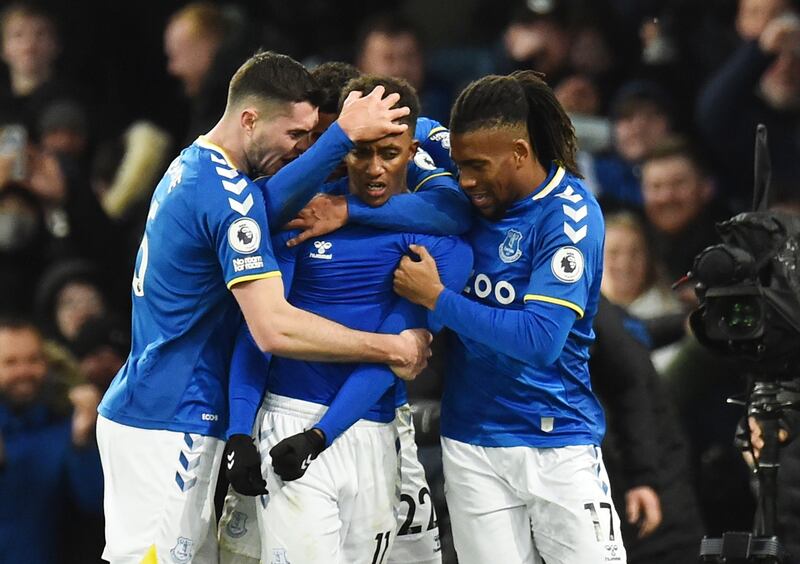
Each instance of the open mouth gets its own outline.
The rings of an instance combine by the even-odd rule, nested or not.
[[[374,197],[380,197],[384,195],[386,191],[387,187],[385,183],[379,182],[371,182],[367,184],[367,192],[369,196]]]
[[[489,207],[492,203],[492,199],[487,192],[481,192],[469,192],[468,195],[470,199],[475,207],[482,208]]]

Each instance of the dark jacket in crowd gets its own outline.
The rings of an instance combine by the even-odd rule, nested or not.
[[[706,247],[721,242],[714,224],[730,218],[731,214],[727,207],[716,201],[712,201],[682,232],[675,234],[667,234],[651,229],[652,255],[659,257],[664,267],[667,280],[673,282],[685,275],[692,267],[696,256]]]
[[[603,445],[604,459],[609,473],[615,505],[622,521],[622,531],[629,562],[633,564],[695,564],[703,529],[689,471],[687,442],[681,431],[671,403],[650,360],[649,350],[627,331],[625,311],[602,298],[594,324],[596,341],[589,364],[593,387],[606,408],[608,427],[606,439]],[[636,486],[651,486],[660,496],[663,519],[661,524],[649,537],[638,539],[636,526],[628,524],[625,515],[625,492]]]
[[[99,456],[96,445],[80,449],[73,446],[71,432],[71,415],[59,413],[45,403],[36,403],[16,411],[0,399],[0,432],[4,447],[4,459],[0,477],[0,557],[3,562],[24,562],[28,564],[54,564],[62,562],[59,546],[64,540],[58,535],[67,519],[75,520],[75,514],[66,515],[67,510],[74,509],[93,515],[100,515],[102,511],[103,483]]]
[[[757,41],[750,41],[742,44],[739,48],[709,81],[699,96],[696,114],[697,125],[709,149],[714,152],[719,170],[724,173],[725,184],[730,187],[730,193],[724,195],[728,201],[735,200],[748,205],[752,200],[754,160],[754,143],[756,126],[760,123],[767,125],[774,181],[783,184],[797,178],[800,173],[800,112],[777,110],[768,105],[758,92],[760,78],[774,60],[774,56],[761,51]],[[750,208],[741,208],[734,211],[745,211]]]

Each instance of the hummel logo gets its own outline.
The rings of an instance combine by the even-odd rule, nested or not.
[[[333,254],[327,254],[327,251],[332,248],[332,243],[327,241],[315,241],[314,246],[317,252],[308,253],[311,258],[330,260],[333,258]]]
[[[308,467],[312,459],[312,457],[310,454],[301,464],[301,470],[306,470]]]
[[[227,467],[230,471],[233,467],[235,462],[234,460],[235,456],[235,452],[232,452],[227,455],[228,462]]]

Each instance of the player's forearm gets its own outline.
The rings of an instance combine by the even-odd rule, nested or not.
[[[503,309],[477,303],[449,289],[445,289],[440,295],[433,313],[433,318],[461,335],[516,359],[539,366],[548,366],[554,363],[560,355],[575,319],[575,313],[569,309],[559,305],[537,302],[534,308],[541,310],[538,314],[530,309],[519,310]]]
[[[300,360],[330,362],[366,362],[392,364],[402,364],[404,360],[396,351],[398,346],[397,335],[377,334],[354,330],[292,306],[287,303],[278,312],[274,312],[261,323],[262,327],[249,326],[256,342],[263,351],[286,357]]]
[[[352,143],[335,122],[307,151],[279,171],[272,177],[267,180],[263,191],[266,202],[268,221],[273,231],[277,231],[297,214],[319,190],[332,171],[339,165],[346,154],[352,147]]]
[[[377,364],[361,364],[347,379],[324,415],[315,427],[323,431],[326,442],[326,446],[330,446],[335,439],[368,413],[370,409],[392,386],[396,380],[395,376],[386,366]]]
[[[354,196],[347,196],[349,218],[351,222],[378,228],[436,235],[458,235],[466,232],[471,227],[473,215],[469,201],[457,191],[444,188],[411,194],[402,194],[392,197],[382,206],[375,208],[370,207]]]

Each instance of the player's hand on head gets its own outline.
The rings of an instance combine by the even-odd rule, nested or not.
[[[298,479],[304,475],[309,465],[325,448],[325,436],[321,430],[314,428],[301,433],[294,435],[282,440],[270,450],[273,470],[283,481],[290,481]]]
[[[399,267],[395,270],[393,286],[396,293],[412,302],[433,310],[440,294],[444,288],[439,276],[438,269],[435,261],[424,246],[411,244],[408,249],[417,256],[419,260],[406,256],[401,259]]]
[[[649,535],[655,531],[661,523],[662,519],[662,514],[659,495],[650,486],[640,486],[628,490],[625,495],[626,506],[626,510],[628,522],[634,525],[638,524],[638,538],[643,538]]]
[[[366,142],[378,140],[386,136],[403,133],[409,127],[405,124],[399,124],[395,122],[408,115],[411,110],[406,106],[392,108],[400,99],[399,94],[393,93],[384,97],[385,87],[378,85],[373,91],[366,95],[356,91],[350,93],[345,101],[337,122],[349,139],[354,142]]]
[[[248,496],[268,495],[266,482],[261,473],[261,460],[256,446],[251,436],[241,434],[234,434],[226,443],[223,460],[226,476],[231,485],[238,493]]]
[[[413,380],[425,368],[432,353],[430,347],[432,340],[432,334],[428,331],[424,329],[406,329],[398,335],[401,348],[400,355],[404,360],[390,366],[395,375],[404,380]]]
[[[308,205],[299,212],[298,217],[289,222],[286,226],[287,229],[298,229],[302,231],[296,236],[286,242],[287,246],[293,247],[309,239],[330,233],[340,228],[346,224],[349,216],[346,197],[321,194],[311,200]]]

